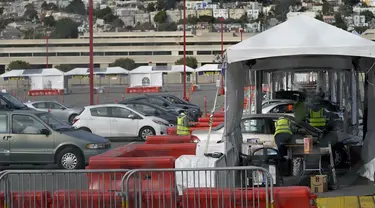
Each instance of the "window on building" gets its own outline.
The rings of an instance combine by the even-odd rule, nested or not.
[[[155,51],[154,50],[153,55],[171,55],[172,54],[171,51]]]
[[[33,56],[39,56],[46,57],[47,55],[47,53],[33,53]],[[48,53],[48,56],[56,56],[56,53]]]
[[[104,56],[104,52],[94,52],[94,56]],[[83,52],[82,51],[81,56],[89,56],[90,55],[89,52]]]
[[[78,52],[68,52],[64,53],[57,53],[57,56],[80,56],[80,53]]]
[[[210,51],[197,51],[197,55],[212,55],[212,52]]]
[[[186,54],[189,55],[193,55],[193,51],[186,51]],[[179,51],[179,55],[184,55],[184,51]]]
[[[30,56],[31,58],[32,54],[33,53],[10,53],[10,57],[29,57]]]
[[[129,55],[128,52],[105,52],[105,55],[112,56],[110,55],[119,56],[125,56]]]
[[[150,51],[140,51],[136,52],[129,52],[129,55],[132,56],[148,55],[152,55],[152,52]]]

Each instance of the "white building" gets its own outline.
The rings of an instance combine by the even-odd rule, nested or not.
[[[256,20],[258,18],[260,11],[260,9],[249,9],[246,11],[248,19],[252,20]]]
[[[185,5],[187,9],[191,9],[195,10],[202,9],[207,9],[208,5],[213,1],[208,0],[206,1],[186,1],[186,5]]]
[[[228,19],[229,17],[229,10],[227,9],[213,9],[213,17],[216,18],[221,18]]]
[[[288,19],[301,15],[306,15],[310,17],[315,18],[316,14],[315,12],[291,12],[287,13],[287,19]]]

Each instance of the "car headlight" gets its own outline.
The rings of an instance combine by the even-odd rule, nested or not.
[[[160,125],[164,125],[168,126],[169,125],[161,121],[157,120],[153,120],[153,122]]]
[[[88,149],[107,149],[111,147],[112,146],[108,143],[102,143],[98,144],[87,144],[86,147]]]

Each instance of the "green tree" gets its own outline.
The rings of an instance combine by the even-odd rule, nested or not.
[[[323,15],[332,15],[334,11],[333,7],[329,2],[325,1],[323,1],[322,10]]]
[[[61,64],[54,67],[64,72],[67,72],[75,68],[75,67],[74,65],[66,64]]]
[[[158,24],[158,31],[176,31],[177,29],[177,24],[175,22],[172,22],[168,23],[164,23]]]
[[[83,15],[87,14],[85,6],[83,2],[81,1],[83,0],[72,0],[69,4],[65,9],[66,12],[71,13]]]
[[[46,10],[48,6],[47,2],[45,1],[44,1],[41,6],[42,9]]]
[[[120,19],[119,18],[115,19],[115,20],[111,22],[111,25],[114,27],[123,27],[124,26],[124,22]]]
[[[30,20],[38,19],[38,13],[34,8],[33,4],[27,4],[25,7],[25,11],[23,15],[23,17],[27,20],[32,21]]]
[[[290,6],[294,6],[299,4],[299,1],[295,0],[276,0],[276,2],[275,6],[272,11],[276,19],[280,21],[284,21],[288,18],[286,16],[289,11]]]
[[[57,21],[56,20],[55,29],[50,36],[53,38],[77,38],[78,36],[78,23],[74,22],[72,19],[68,18],[64,18]]]
[[[365,18],[366,22],[370,22],[373,18],[374,20],[374,15],[371,11],[367,10],[363,11],[359,14],[365,16]]]
[[[58,8],[56,4],[52,3],[48,3],[45,1],[44,1],[41,6],[42,9],[45,10],[54,10],[54,11],[58,10]]]
[[[159,24],[160,24],[164,23],[167,19],[167,13],[164,11],[159,11],[154,17],[154,21]]]
[[[4,7],[1,7],[0,10],[0,14],[1,16],[4,12]]]
[[[51,15],[49,16],[44,18],[43,20],[44,26],[53,27],[55,26],[56,22],[53,16]]]
[[[354,30],[358,32],[360,34],[361,34],[367,30],[368,29],[370,28],[368,27],[364,26],[366,27],[355,27]]]
[[[166,4],[167,4],[165,0],[157,0],[156,7],[157,10],[160,11],[164,10],[166,8]]]
[[[22,69],[28,69],[30,68],[30,64],[29,63],[22,60],[15,60],[17,61],[13,61],[9,63],[8,68],[7,70]]]
[[[118,58],[120,59],[116,59],[113,63],[109,64],[110,67],[121,67],[127,70],[132,70],[136,68],[137,66],[134,60],[129,58]]]
[[[148,4],[146,10],[148,12],[153,12],[157,9],[155,9],[155,4],[152,2]]]
[[[188,66],[194,69],[196,69],[198,65],[197,59],[195,57],[189,56],[187,57],[186,58],[186,66]],[[179,59],[174,63],[177,65],[184,65],[184,58],[181,58]]]
[[[211,16],[207,16],[203,15],[201,16],[199,16],[198,21],[201,22],[206,22],[211,23],[211,24],[215,22],[215,18]]]
[[[347,25],[345,21],[343,19],[340,13],[336,13],[334,16],[335,20],[334,26],[335,24],[335,26],[344,30],[347,30]]]
[[[96,11],[95,12],[95,16],[98,18],[105,20],[107,22],[111,22],[115,19],[118,18],[114,15],[113,14],[112,9],[108,7],[105,8],[101,9],[100,9]]]
[[[348,6],[352,7],[356,5],[361,1],[359,0],[344,0],[343,3]]]

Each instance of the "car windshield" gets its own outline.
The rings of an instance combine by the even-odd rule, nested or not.
[[[37,117],[44,121],[44,123],[54,130],[63,130],[72,129],[73,127],[59,120],[51,114],[49,113],[40,113],[42,114],[37,114]]]
[[[169,101],[176,104],[184,104],[185,102],[180,99],[180,98],[172,96],[166,96],[165,98]]]
[[[17,108],[20,109],[26,108],[28,107],[19,100],[15,97],[9,94],[3,94],[2,96]]]

